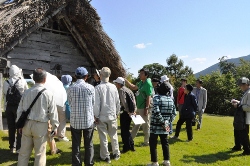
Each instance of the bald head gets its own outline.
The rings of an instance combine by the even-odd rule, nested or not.
[[[45,70],[41,68],[38,68],[34,70],[33,73],[33,80],[37,83],[45,83],[46,82],[46,78],[47,74]]]

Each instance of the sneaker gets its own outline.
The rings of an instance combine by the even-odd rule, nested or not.
[[[118,154],[114,154],[113,156],[114,160],[119,160],[120,159],[120,155]]]
[[[242,149],[235,146],[232,148],[230,149],[233,151],[241,151]]]
[[[66,137],[58,137],[59,142],[60,141],[63,141],[68,142],[70,140]]]
[[[141,147],[149,146],[149,143],[143,143],[142,142]]]
[[[16,149],[16,154],[19,154],[20,153],[20,149],[18,149],[17,151]]]
[[[157,163],[151,163],[147,164],[147,166],[159,166],[159,164]]]
[[[178,139],[178,137],[174,135],[174,136],[169,137],[173,139]]]
[[[250,155],[250,152],[248,151],[242,151],[244,152],[240,155]]]
[[[62,150],[58,149],[56,150],[56,154],[62,153]]]
[[[169,161],[165,161],[161,164],[163,164],[163,166],[171,166],[171,165]]]
[[[16,153],[16,149],[15,148],[11,148],[10,150],[10,154],[11,153],[15,154]]]
[[[186,140],[186,142],[191,142],[193,140]]]
[[[106,159],[100,159],[103,161],[107,162],[109,165],[111,162],[111,161],[109,157],[104,158]]]

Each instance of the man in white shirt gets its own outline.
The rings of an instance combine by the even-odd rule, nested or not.
[[[52,131],[54,131],[54,135],[58,134],[57,133],[57,128],[59,124],[58,119],[58,115],[55,100],[52,93],[48,90],[45,90],[38,98],[31,110],[28,116],[25,124],[23,128],[19,129],[19,132],[22,133],[21,143],[21,147],[18,158],[18,166],[27,166],[29,161],[29,160],[33,147],[35,152],[34,157],[35,158],[34,165],[37,166],[46,166],[46,146],[48,138],[48,123],[49,119],[52,126]],[[40,68],[38,68],[33,71],[33,80],[35,81],[35,85],[31,88],[25,91],[22,97],[18,107],[17,114],[17,121],[21,115],[23,111],[27,111],[33,101],[39,92],[44,89],[44,84],[46,81],[46,71]]]
[[[16,143],[16,147],[14,147],[15,141],[15,137],[16,131],[15,122],[17,115],[17,110],[19,102],[12,101],[8,101],[7,98],[8,93],[10,93],[10,87],[15,85],[20,94],[20,96],[19,101],[21,98],[21,96],[24,92],[28,88],[26,80],[23,78],[22,73],[22,69],[18,68],[16,65],[12,65],[9,70],[9,79],[4,82],[3,87],[3,91],[5,102],[5,106],[6,110],[5,111],[7,119],[8,128],[9,140],[9,147],[12,153],[19,152],[21,144],[21,136],[18,131],[17,134]],[[9,100],[11,100],[10,97]]]
[[[109,135],[111,142],[113,154],[113,158],[117,161],[120,157],[120,155],[119,146],[117,132],[117,118],[120,111],[120,103],[118,91],[115,85],[110,83],[109,82],[109,78],[111,74],[111,70],[107,67],[103,67],[100,72],[101,83],[95,87],[95,98],[94,113],[96,120],[100,141],[100,158],[108,163],[111,163],[109,150],[108,149],[108,143],[107,134]]]

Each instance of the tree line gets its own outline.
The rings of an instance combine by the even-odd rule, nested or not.
[[[234,109],[231,105],[230,101],[234,98],[235,99],[240,100],[242,93],[237,85],[237,80],[244,76],[250,79],[250,62],[240,58],[240,62],[237,66],[233,63],[227,62],[227,57],[223,56],[223,57],[218,59],[219,61],[219,67],[220,69],[209,74],[198,77],[203,80],[203,87],[207,89],[207,94],[208,98],[207,103],[207,107],[205,113],[221,115],[233,115]],[[166,66],[156,63],[145,65],[142,67],[149,70],[149,78],[156,78],[160,79],[161,75],[167,75],[170,79],[170,81],[174,88],[175,88],[174,95],[176,98],[178,89],[181,85],[181,78],[186,78],[189,84],[195,86],[196,78],[191,67],[185,66],[183,61],[176,56],[178,55],[173,54],[166,59]],[[132,73],[127,72],[127,78],[134,83],[138,82],[140,78],[134,78]]]

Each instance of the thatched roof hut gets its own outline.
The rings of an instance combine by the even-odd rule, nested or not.
[[[111,79],[125,75],[125,71],[122,64],[120,56],[114,47],[113,42],[104,31],[100,22],[100,18],[94,9],[87,0],[32,0],[28,1],[21,1],[5,6],[0,6],[0,48],[1,66],[3,69],[5,64],[15,64],[23,69],[24,75],[30,74],[35,67],[42,67],[51,72],[58,75],[63,74],[72,74],[77,66],[85,66],[91,72],[104,66],[110,67],[112,74]],[[5,58],[8,62],[5,63]]]

